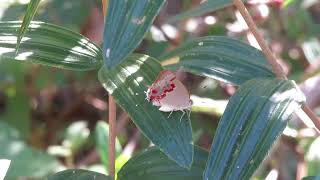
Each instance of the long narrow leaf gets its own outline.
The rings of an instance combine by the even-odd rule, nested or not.
[[[274,77],[274,75],[262,52],[255,48],[237,40],[226,37],[212,36],[198,38],[188,41],[162,57],[160,58],[163,60],[169,59],[169,62],[173,60],[175,64],[170,64],[167,68],[180,68],[186,71],[196,74],[209,77],[234,84],[239,85],[248,80],[259,77]]]
[[[154,106],[146,100],[145,92],[154,81],[159,73],[162,69],[161,65],[154,59],[148,56],[135,54],[130,56],[114,69],[108,69],[105,65],[99,72],[99,79],[105,88],[113,97],[116,101],[131,117],[134,122],[144,134],[148,138],[168,156],[180,165],[184,167],[190,167],[192,162],[193,153],[192,136],[190,121],[187,115],[184,115],[181,120],[182,112],[173,112],[169,119],[169,113],[159,111],[158,107]]]
[[[69,170],[62,171],[48,177],[48,180],[92,180],[112,180],[112,178],[103,174],[91,171],[79,169],[67,169]]]
[[[8,22],[0,22],[0,61],[7,60],[16,60],[29,62],[61,68],[73,70],[92,70],[101,67],[103,57],[102,56],[101,49],[87,38],[79,34],[61,27],[46,23],[40,22],[31,22],[28,28],[28,33],[22,38],[19,50],[16,54],[15,48],[17,41],[18,33],[21,22],[12,21]]]
[[[303,178],[302,180],[320,180],[320,175],[316,176],[308,176]]]
[[[203,14],[216,11],[231,5],[232,4],[232,0],[207,0],[205,1],[195,8],[192,9],[184,12],[172,17],[167,20],[167,23],[173,23],[180,20],[196,16],[204,15]],[[247,0],[242,0],[245,1]]]
[[[95,128],[95,134],[96,148],[99,154],[100,158],[106,169],[108,168],[109,161],[108,159],[109,145],[107,140],[109,139],[109,127],[107,123],[103,121],[98,121]],[[121,146],[117,138],[116,141],[115,147],[116,151],[116,156],[118,156],[121,152]]]
[[[17,42],[16,50],[18,51],[20,43],[22,38],[26,32],[30,23],[32,20],[35,14],[39,4],[41,0],[31,0],[28,5],[28,7],[22,23],[20,28],[18,37]]]
[[[106,63],[109,67],[114,67],[127,57],[139,44],[142,40],[146,32],[149,28],[165,1],[166,0],[110,0],[108,7],[108,13],[106,18],[104,36],[104,55]]]
[[[268,151],[274,143],[285,127],[293,112],[298,108],[304,100],[303,94],[298,90],[293,82],[285,80],[271,79],[254,79],[243,84],[234,96],[232,96],[220,122],[213,142],[204,175],[204,179],[209,180],[229,180],[240,179],[245,180],[249,179],[265,157]]]
[[[158,149],[153,147],[148,149],[142,153],[134,157],[127,162],[122,168],[118,174],[118,180],[129,180],[127,179],[135,180],[147,179],[158,180],[191,180],[202,179],[208,155],[208,152],[196,146],[195,145],[194,159],[192,165],[190,169],[186,169],[179,166],[173,161],[169,159]]]

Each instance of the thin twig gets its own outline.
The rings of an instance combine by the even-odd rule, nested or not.
[[[113,179],[115,179],[115,148],[116,130],[117,126],[116,125],[116,104],[112,96],[109,94],[109,136],[109,155],[108,153],[109,161],[109,168],[108,166],[109,176]],[[108,4],[108,0],[102,0],[103,12],[105,19],[106,17]]]
[[[102,0],[102,5],[103,15],[106,16],[107,9],[108,5],[108,0]]]
[[[313,122],[317,129],[320,131],[320,122],[318,118],[314,112],[305,104],[303,104],[302,109],[309,117]]]
[[[266,43],[263,39],[258,30],[256,26],[256,25],[248,12],[245,7],[241,0],[234,0],[233,2],[246,22],[250,30],[253,34],[260,46],[266,57],[274,72],[277,76],[278,77],[283,79],[287,79],[287,78],[283,71],[281,67],[277,62],[273,54]]]
[[[286,75],[281,67],[277,62],[273,54],[264,40],[260,34],[252,18],[245,7],[242,1],[240,0],[233,0],[234,4],[241,14],[246,22],[251,32],[252,32],[260,46],[270,65],[271,65],[274,72],[278,78],[287,79]],[[303,104],[302,109],[309,117],[313,122],[317,129],[320,130],[320,122],[318,118],[306,104]]]
[[[109,156],[109,174],[114,180],[115,170],[115,147],[116,129],[116,105],[112,96],[110,94],[109,96]]]

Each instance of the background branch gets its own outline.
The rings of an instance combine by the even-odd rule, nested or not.
[[[242,1],[240,0],[234,0],[233,2],[234,4],[241,14],[246,22],[250,30],[253,34],[261,48],[269,63],[271,65],[274,72],[277,76],[278,78],[287,79],[286,75],[285,74],[281,67],[277,62],[273,54],[264,40],[258,30],[252,18],[245,7]],[[315,126],[319,131],[320,129],[320,122],[318,118],[309,107],[305,104],[302,107],[302,109],[309,117],[313,122]]]

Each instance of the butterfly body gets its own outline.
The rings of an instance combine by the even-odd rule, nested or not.
[[[168,70],[163,70],[158,76],[155,82],[149,88],[147,92],[146,93],[146,98],[149,102],[150,100],[154,106],[160,106],[159,110],[162,111],[166,112],[179,111],[189,110],[190,109],[192,104],[188,90],[185,87],[176,77],[174,73]]]

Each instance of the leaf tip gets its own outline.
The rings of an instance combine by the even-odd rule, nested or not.
[[[191,169],[193,161],[194,151],[194,147],[191,143],[190,145],[190,149],[189,146],[186,151],[181,152],[181,155],[177,156],[176,156],[175,160],[179,165],[180,166],[189,170]]]

